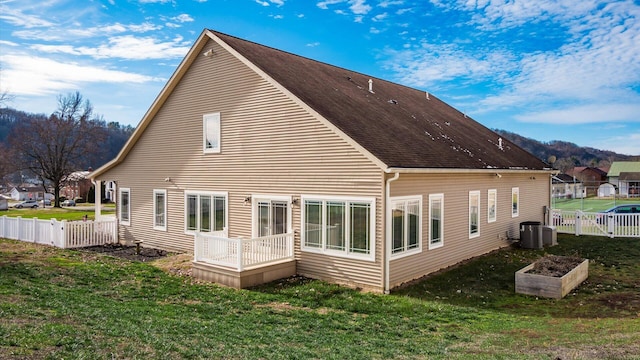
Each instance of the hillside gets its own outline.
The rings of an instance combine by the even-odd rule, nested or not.
[[[524,137],[514,133],[498,129],[492,129],[497,133],[546,162],[552,164],[554,168],[565,171],[576,166],[582,166],[605,167],[610,165],[614,161],[640,161],[640,157],[620,154],[611,151],[601,150],[589,147],[581,147],[573,143],[557,140],[552,141],[547,143]]]
[[[105,129],[101,133],[105,135],[95,140],[103,149],[98,156],[91,156],[87,155],[79,161],[82,169],[86,169],[90,167],[96,169],[112,159],[117,155],[132,133],[134,128],[128,125],[122,125],[116,122],[99,121],[99,126]],[[47,121],[48,116],[44,114],[35,114],[17,110],[10,108],[0,108],[0,150],[4,147],[9,147],[9,136],[20,137],[20,134],[16,134],[17,125],[21,123],[26,123],[31,120]],[[4,175],[0,170],[0,179]]]

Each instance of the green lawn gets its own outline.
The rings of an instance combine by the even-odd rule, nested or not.
[[[71,221],[78,220],[82,220],[84,215],[87,215],[88,219],[94,219],[95,215],[94,210],[83,210],[82,207],[66,207],[60,208],[48,207],[44,208],[40,207],[35,209],[17,209],[11,208],[5,211],[0,211],[0,216],[19,217],[28,218],[49,219],[54,218],[57,220],[66,220]],[[113,206],[102,210],[102,213],[112,213],[115,211]]]
[[[630,204],[640,204],[640,198],[632,199],[605,199],[593,198],[578,199],[572,199],[568,200],[564,199],[553,199],[551,208],[565,210],[581,210],[587,212],[597,212],[605,210],[617,205]]]
[[[559,245],[543,250],[504,249],[474,260],[387,295],[369,294],[339,286],[302,278],[285,279],[250,290],[236,290],[201,282],[159,268],[173,268],[165,259],[156,263],[138,263],[82,251],[65,250],[0,239],[0,359],[413,359],[640,359],[640,239],[613,239],[594,237],[576,237],[558,234]],[[589,279],[561,301],[514,294],[514,272],[545,254],[575,255],[591,259]]]

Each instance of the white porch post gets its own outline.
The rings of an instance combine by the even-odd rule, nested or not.
[[[94,200],[95,208],[94,210],[95,214],[95,219],[98,220],[101,216],[101,201],[102,197],[101,188],[101,181],[99,180],[95,180],[97,181],[93,181],[95,188],[94,195],[95,193],[95,202]]]

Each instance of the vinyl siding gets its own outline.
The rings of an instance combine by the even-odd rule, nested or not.
[[[210,40],[205,48],[213,48],[214,57],[198,56],[191,65],[123,161],[98,177],[103,181],[115,180],[118,186],[131,188],[131,226],[121,226],[121,235],[126,241],[143,240],[145,246],[183,252],[193,252],[193,236],[185,234],[184,211],[185,191],[228,192],[228,229],[230,237],[252,237],[252,205],[243,205],[245,197],[255,194],[299,197],[306,194],[365,197],[376,198],[376,222],[382,223],[382,170],[348,142],[216,43]],[[376,262],[368,262],[300,252],[301,204],[292,206],[292,226],[296,233],[296,255],[298,272],[303,275],[366,287],[379,288],[381,283],[382,234],[377,226]],[[203,114],[219,112],[221,117],[221,152],[217,154],[203,154]],[[153,230],[153,189],[167,189],[167,231]]]
[[[392,182],[391,196],[422,195],[422,251],[416,254],[390,260],[390,288],[394,287],[465,260],[508,245],[508,238],[519,238],[519,223],[526,221],[544,221],[543,206],[549,206],[549,196],[550,186],[549,175],[544,173],[520,173],[516,174],[502,173],[502,177],[498,178],[489,173],[483,174],[402,174],[397,181]],[[444,193],[444,213],[443,246],[429,251],[429,194]],[[480,190],[480,236],[469,239],[469,191]],[[488,189],[497,189],[497,220],[489,224],[487,214]],[[511,196],[513,187],[519,187],[520,201],[519,217],[511,217]]]

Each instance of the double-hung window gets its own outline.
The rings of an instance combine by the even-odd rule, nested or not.
[[[391,208],[391,217],[392,255],[416,252],[421,251],[421,218],[422,201],[421,197],[409,197],[405,198],[392,198],[390,202]]]
[[[476,237],[480,235],[479,221],[480,217],[480,191],[470,191],[469,194],[469,237],[471,238]]]
[[[120,188],[119,205],[120,224],[125,225],[130,225],[131,218],[130,203],[130,188]]]
[[[497,190],[495,189],[489,189],[487,195],[488,193],[487,202],[487,222],[492,223],[490,222],[495,222],[497,219]]]
[[[429,194],[429,216],[430,220],[429,227],[429,249],[439,248],[443,246],[443,225],[444,203],[444,194]]]
[[[154,229],[166,231],[167,229],[167,195],[166,190],[153,190],[153,197],[154,198],[153,205],[153,211],[154,217],[153,221]]]
[[[513,189],[512,187],[512,202],[511,200],[512,206],[511,205],[512,210],[512,217],[518,217],[519,215],[519,189],[518,187],[514,187]]]
[[[348,199],[316,196],[303,198],[302,220],[303,224],[303,250],[341,256],[362,258],[374,260],[375,231],[375,199],[370,198],[364,199]]]
[[[203,145],[205,153],[219,153],[221,150],[220,144],[221,140],[220,119],[220,112],[216,113],[212,113],[203,115]]]
[[[227,226],[227,193],[195,192],[189,191],[185,193],[185,221],[187,233],[196,232],[212,232],[223,231]]]

